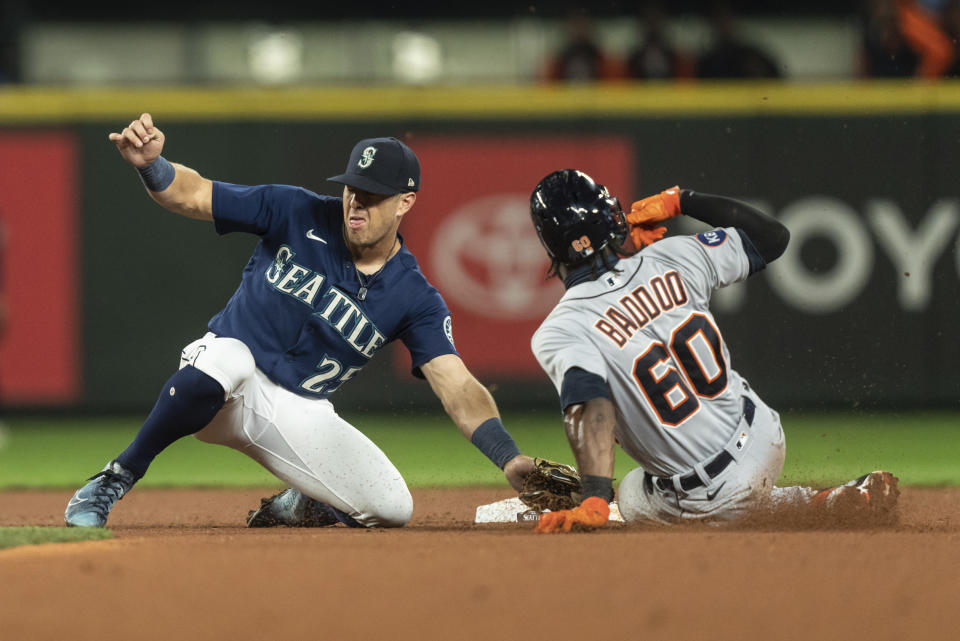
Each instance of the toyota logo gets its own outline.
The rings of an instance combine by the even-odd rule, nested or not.
[[[528,197],[520,194],[496,194],[467,202],[443,219],[435,235],[431,251],[432,277],[448,300],[476,314],[501,319],[527,319],[544,317],[562,296],[562,286],[557,279],[544,280],[550,262],[542,248],[530,219]]]

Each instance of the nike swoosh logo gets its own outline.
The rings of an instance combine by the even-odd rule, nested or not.
[[[309,239],[321,242],[322,243],[327,244],[327,241],[317,236],[313,232],[312,228],[306,232],[306,237]]]
[[[73,507],[80,504],[84,502],[86,502],[89,500],[86,498],[82,498],[72,497],[68,504],[68,508]]]
[[[707,491],[706,496],[707,500],[710,501],[714,499],[719,492],[725,485],[726,481],[722,482],[713,492]]]

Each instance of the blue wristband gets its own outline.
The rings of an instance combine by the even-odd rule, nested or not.
[[[485,421],[476,429],[471,437],[471,442],[496,465],[502,470],[507,463],[521,452],[512,438],[506,430],[499,418],[494,417]]]
[[[172,164],[160,155],[155,160],[148,165],[136,168],[146,188],[151,191],[158,192],[165,190],[173,181],[175,177],[176,171]]]

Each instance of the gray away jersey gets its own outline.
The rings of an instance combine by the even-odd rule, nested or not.
[[[698,234],[664,239],[631,257],[619,260],[616,271],[605,272],[599,279],[571,286],[531,340],[534,354],[560,393],[565,371],[576,366],[601,377],[610,385],[617,414],[616,437],[622,448],[652,475],[665,476],[688,471],[692,466],[718,453],[734,432],[742,415],[743,379],[731,368],[728,350],[708,306],[713,290],[746,279],[751,269],[739,234],[733,227]]]

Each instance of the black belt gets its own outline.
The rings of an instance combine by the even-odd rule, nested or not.
[[[705,465],[704,470],[708,478],[713,479],[725,470],[728,465],[734,460],[732,455],[725,449]],[[697,473],[694,472],[679,478],[680,487],[685,493],[702,486],[703,482]],[[752,425],[754,419],[756,407],[752,400],[747,397],[743,397],[743,415],[748,425]],[[657,487],[663,491],[669,491],[675,489],[671,478],[665,478],[657,477],[654,481]]]

